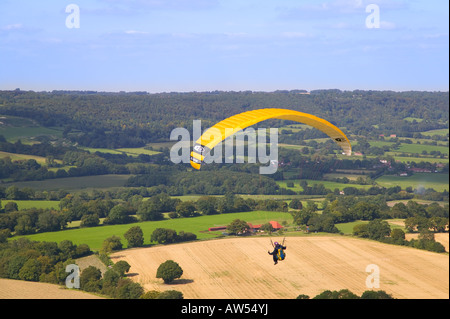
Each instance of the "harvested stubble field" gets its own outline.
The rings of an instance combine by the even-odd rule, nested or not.
[[[131,266],[129,274],[134,281],[141,283],[146,290],[177,290],[182,292],[185,298],[224,299],[249,299],[296,298],[300,293],[313,297],[325,290],[334,290],[347,289],[359,295],[367,289],[366,280],[370,273],[366,272],[366,267],[371,264],[378,265],[380,272],[380,288],[396,298],[407,299],[449,299],[449,255],[429,252],[412,248],[385,244],[367,240],[336,236],[316,237],[287,237],[287,259],[275,266],[267,252],[270,247],[269,238],[231,238],[181,244],[124,250],[112,255],[113,261],[126,260]],[[156,278],[156,270],[161,263],[170,259],[178,262],[184,271],[183,276],[169,285],[163,284],[162,280]]]
[[[68,289],[62,286],[52,284],[6,279],[0,278],[0,299],[99,299],[101,297],[78,290],[74,289]]]

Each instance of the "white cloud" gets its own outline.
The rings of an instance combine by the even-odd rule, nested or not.
[[[309,37],[309,35],[303,32],[282,32],[281,35],[281,37],[286,38],[305,38]]]
[[[124,32],[127,34],[132,34],[130,35],[139,34],[148,34],[148,32],[133,30],[128,30]]]
[[[380,28],[382,29],[391,30],[396,29],[396,24],[392,22],[386,21],[380,21]]]
[[[7,25],[1,28],[3,30],[15,30],[22,29],[23,27],[23,25],[19,23],[17,24],[13,24]]]

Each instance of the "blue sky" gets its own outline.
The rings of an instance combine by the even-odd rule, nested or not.
[[[273,91],[279,89],[337,89],[449,91],[449,2],[441,0],[241,0],[0,0],[0,89],[46,90],[146,91],[151,92],[233,90]],[[66,7],[75,3],[80,9],[80,28],[68,28]],[[377,4],[380,14],[380,28],[366,28],[366,18],[372,14],[365,11],[369,4]]]

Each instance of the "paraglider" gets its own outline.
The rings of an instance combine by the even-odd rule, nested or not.
[[[193,149],[190,155],[190,162],[193,168],[199,170],[207,154],[219,143],[235,133],[255,124],[270,119],[279,119],[295,121],[309,125],[318,129],[326,134],[338,144],[342,148],[344,155],[351,155],[351,145],[346,135],[336,126],[325,120],[313,115],[293,110],[277,108],[268,108],[249,111],[232,116],[217,123],[202,134],[194,144]]]
[[[268,251],[268,254],[273,256],[274,265],[277,265],[278,261],[281,261],[285,259],[286,255],[284,251],[287,248],[284,245],[285,237],[282,244],[278,243],[279,242],[272,243],[272,241],[271,241],[273,248],[274,248],[272,252]]]

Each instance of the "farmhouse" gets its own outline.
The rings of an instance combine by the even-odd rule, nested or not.
[[[248,224],[250,228],[250,232],[254,232],[259,231],[260,227],[261,229],[262,224],[254,225],[250,223],[246,223]],[[212,227],[208,228],[208,231],[226,231],[227,226],[220,226],[216,227]],[[270,223],[275,231],[280,229],[284,227],[281,225],[276,221],[271,221],[268,223]]]

